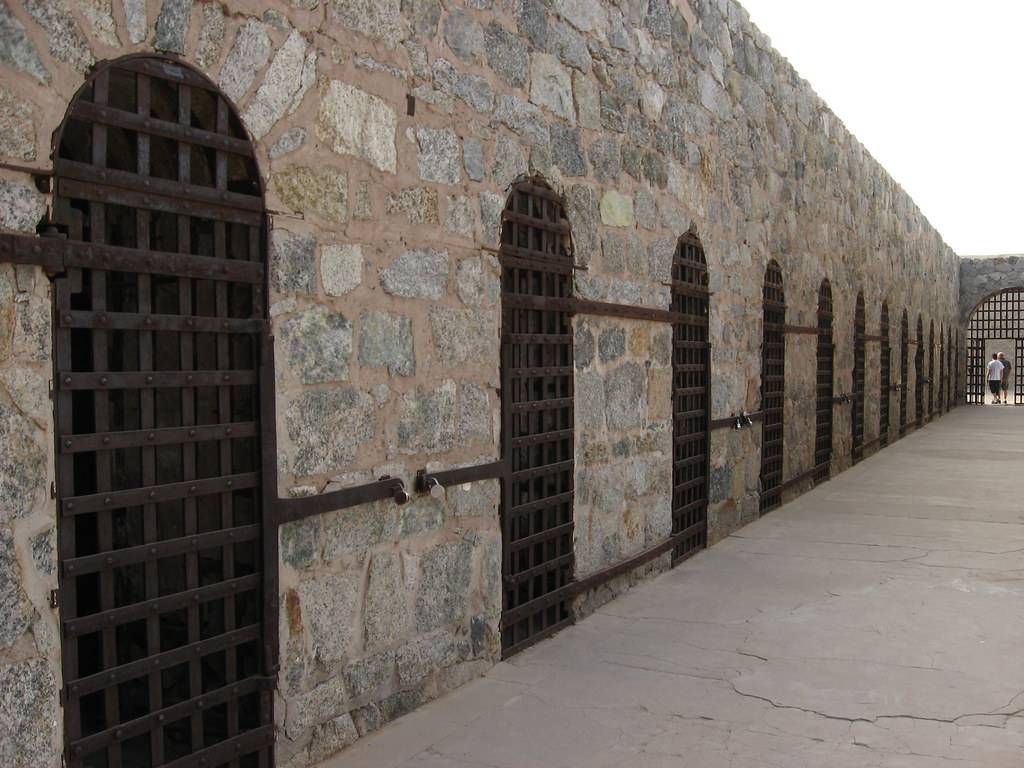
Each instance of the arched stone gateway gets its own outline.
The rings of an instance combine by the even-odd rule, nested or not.
[[[132,56],[99,66],[77,94],[56,137],[54,221],[72,241],[88,243],[87,264],[71,268],[55,281],[55,404],[65,727],[68,763],[73,766],[214,765],[268,765],[274,733],[263,605],[264,515],[261,456],[261,346],[265,337],[266,231],[262,189],[252,145],[230,103],[207,78],[181,63],[152,56]]]
[[[1019,374],[1018,366],[1024,363],[1024,288],[1012,288],[990,296],[980,303],[970,315],[967,330],[966,401],[971,404],[985,404],[987,390],[985,367],[990,356],[986,343],[997,340],[1006,349],[992,350],[1004,352],[1011,363],[1011,372],[1008,384],[1012,390],[1011,396],[1014,404],[1024,404],[1024,380]]]

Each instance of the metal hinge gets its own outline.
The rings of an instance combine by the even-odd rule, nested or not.
[[[49,603],[51,608],[56,610],[59,606],[59,598],[57,589],[50,590]]]
[[[56,499],[57,497],[56,489],[55,485],[55,481],[51,481],[50,486],[50,499]]]

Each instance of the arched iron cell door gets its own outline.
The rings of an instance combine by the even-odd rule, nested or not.
[[[946,352],[946,360],[947,364],[946,371],[946,413],[951,410],[955,402],[956,375],[955,352],[952,329],[947,328],[946,337],[947,341]]]
[[[781,502],[781,494],[778,489],[782,482],[783,467],[785,379],[785,330],[786,308],[782,271],[778,263],[772,260],[767,267],[763,289],[763,330],[761,395],[763,412],[760,484],[760,513],[765,513],[779,506]]]
[[[899,434],[901,438],[906,433],[908,421],[909,353],[909,323],[907,310],[903,310],[901,322],[900,355],[901,376],[899,406]]]
[[[688,234],[680,238],[673,262],[672,285],[672,311],[681,317],[673,326],[673,495],[672,536],[682,535],[682,541],[673,549],[673,562],[679,562],[706,546],[709,465],[710,455],[710,362],[708,273],[704,251],[698,238]]]
[[[928,372],[927,381],[928,385],[927,402],[927,415],[929,419],[934,417],[935,407],[936,372],[935,363],[935,344],[934,321],[930,321],[928,340]]]
[[[939,364],[939,372],[936,383],[937,398],[936,409],[939,414],[944,413],[945,409],[947,378],[947,368],[946,347],[944,335],[941,325],[940,326],[938,337],[939,341],[939,352],[938,356]]]
[[[852,376],[853,397],[852,410],[852,446],[853,462],[858,462],[863,456],[864,433],[865,389],[865,338],[866,330],[865,307],[863,292],[859,292],[856,301],[854,329],[854,360]]]
[[[915,351],[915,421],[918,428],[924,425],[924,403],[925,383],[924,379],[925,341],[922,318],[919,314],[917,326],[917,341]]]
[[[833,308],[830,282],[825,278],[819,286],[817,315],[818,323],[816,362],[816,419],[814,469],[814,480],[816,484],[829,479],[833,442],[834,354],[833,331]]]
[[[574,570],[574,433],[573,344],[571,317],[564,300],[572,297],[573,260],[569,226],[559,197],[538,178],[514,186],[503,214],[500,254],[502,273],[502,439],[504,459],[512,464],[502,492],[501,519],[503,542],[503,609],[501,629],[503,656],[507,657],[548,636],[572,621],[571,592]]]
[[[101,65],[75,97],[55,143],[55,219],[71,240],[91,243],[94,267],[71,269],[55,283],[55,403],[65,731],[69,766],[267,766],[272,763],[271,646],[265,647],[260,392],[261,344],[265,339],[265,218],[261,184],[251,144],[230,105],[211,82],[181,63],[140,55]]]
[[[992,295],[977,307],[969,320],[967,332],[967,367],[966,374],[968,403],[983,404],[987,395],[986,366],[988,361],[986,353],[986,341],[997,340],[1008,346],[1002,350],[1011,361],[1011,378],[1013,382],[1014,404],[1024,403],[1024,376],[1020,375],[1020,367],[1024,361],[1024,289],[1014,288]]]
[[[891,353],[889,319],[889,311],[887,302],[883,302],[880,317],[880,328],[879,333],[881,337],[879,366],[880,370],[879,409],[879,437],[880,445],[884,447],[888,442],[890,422],[891,380]]]

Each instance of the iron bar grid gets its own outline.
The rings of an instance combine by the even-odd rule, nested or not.
[[[763,415],[760,480],[760,512],[764,514],[778,507],[781,503],[780,487],[782,483],[784,438],[785,366],[785,337],[784,328],[786,320],[785,296],[782,271],[778,263],[773,260],[767,266],[763,291],[763,316],[762,375],[761,395]]]
[[[987,392],[986,369],[986,342],[998,339],[1006,341],[1007,346],[1013,344],[1010,376],[1013,380],[1013,404],[1024,404],[1024,380],[1017,368],[1024,359],[1024,349],[1022,343],[1024,339],[1024,289],[1010,289],[991,296],[980,305],[971,316],[968,324],[966,341],[967,353],[965,377],[966,387],[965,399],[968,404],[984,404]],[[960,344],[956,344],[959,353]],[[962,368],[957,375],[962,375]]]
[[[864,450],[865,377],[865,349],[866,329],[865,306],[863,291],[857,294],[854,324],[854,360],[852,376],[853,401],[852,406],[852,456],[854,464],[862,459]]]
[[[879,443],[883,447],[888,444],[890,425],[891,399],[891,356],[889,310],[887,302],[883,302],[880,317],[880,327],[879,334],[882,339],[879,351],[880,358],[879,419]]]
[[[833,325],[833,304],[831,286],[826,278],[820,283],[818,295],[816,369],[816,407],[814,463],[815,471],[813,477],[816,485],[829,479],[833,445],[834,360]]]

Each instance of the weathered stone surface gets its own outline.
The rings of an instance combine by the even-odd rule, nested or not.
[[[307,133],[305,128],[299,127],[294,127],[284,132],[270,149],[269,154],[272,159],[277,159],[296,150],[304,144]]]
[[[380,271],[380,283],[385,292],[394,295],[406,297],[439,300],[447,294],[449,270],[449,259],[448,252],[429,249],[423,249],[404,252],[388,267]]]
[[[193,0],[164,0],[159,14],[156,21],[156,35],[153,46],[159,50],[181,54],[185,53],[185,43],[189,29]]]
[[[14,548],[13,537],[7,528],[0,528],[0,614],[5,618],[0,624],[0,649],[9,646],[16,642],[31,626],[34,616],[34,611],[22,587],[24,576],[21,572]]]
[[[273,175],[274,186],[281,201],[297,212],[312,213],[332,222],[343,223],[348,220],[348,179],[346,174],[324,166],[313,168],[306,166],[292,166]]]
[[[110,47],[117,47],[121,44],[117,36],[116,25],[113,17],[111,0],[76,0],[76,4],[81,13],[89,23],[92,30],[92,36],[103,45]]]
[[[566,65],[585,73],[590,71],[591,65],[591,56],[585,37],[568,25],[560,22],[556,22],[549,26],[548,39],[548,50]]]
[[[487,389],[471,382],[466,382],[460,385],[457,430],[457,438],[460,444],[467,445],[477,442],[488,444],[492,443],[492,414]]]
[[[400,400],[398,434],[399,448],[404,453],[439,453],[452,450],[455,444],[455,410],[456,386],[453,381],[449,380],[442,383],[437,389],[428,390],[419,387],[415,392],[404,394]]]
[[[249,89],[258,73],[269,61],[272,50],[272,46],[267,25],[251,18],[240,27],[220,74],[218,82],[225,94],[235,102],[239,102]]]
[[[353,698],[359,698],[379,688],[390,679],[395,670],[395,654],[393,650],[388,649],[380,652],[371,654],[351,663],[345,670],[344,675],[349,690]]]
[[[591,323],[584,318],[576,318],[574,334],[574,360],[577,370],[582,370],[591,366],[596,352],[596,343],[594,334],[591,328]]]
[[[346,713],[314,727],[308,748],[308,760],[315,765],[355,742],[360,737],[350,713]]]
[[[37,154],[36,141],[36,129],[32,114],[31,105],[20,99],[4,86],[0,85],[0,155],[11,158],[28,161],[34,160]]]
[[[482,60],[485,45],[483,28],[472,15],[457,9],[450,12],[445,19],[443,27],[444,39],[450,49],[460,58],[467,61],[476,62]]]
[[[542,111],[536,106],[517,97],[505,95],[500,97],[495,113],[495,119],[515,132],[536,143],[547,144],[550,139],[549,130]]]
[[[271,234],[270,265],[271,288],[280,293],[293,292],[312,294],[316,292],[316,241],[310,236],[294,233],[281,229],[274,229]]]
[[[278,336],[287,366],[286,371],[305,385],[348,380],[353,339],[352,323],[342,315],[333,312],[317,304],[283,320],[277,326]]]
[[[262,17],[263,21],[272,27],[281,31],[289,31],[291,26],[286,15],[280,10],[273,8],[269,8],[263,11]],[[293,1],[292,3],[293,6],[297,4]]]
[[[621,97],[611,92],[603,91],[600,94],[600,104],[601,126],[606,129],[620,133],[627,132],[627,102]]]
[[[439,223],[437,190],[430,188],[413,187],[415,188],[406,188],[394,193],[389,194],[386,204],[386,213],[391,214],[404,213],[411,224],[423,224],[427,225]]]
[[[36,296],[29,296],[26,301],[19,301],[16,305],[16,321],[12,349],[14,355],[24,361],[47,362],[51,359],[51,303]]]
[[[421,561],[420,582],[415,604],[416,629],[420,632],[428,632],[445,626],[459,623],[466,619],[467,605],[471,574],[473,547],[467,541],[440,544],[425,554]]]
[[[477,112],[488,113],[494,109],[494,95],[493,88],[487,80],[477,75],[459,73],[450,62],[444,59],[436,59],[431,67],[435,85],[440,90],[462,100]]]
[[[377,430],[376,403],[370,394],[356,390],[339,388],[329,390],[305,392],[294,399],[285,411],[284,420],[290,442],[294,449],[292,468],[295,475],[300,477],[339,471],[352,462],[360,446],[373,438]]]
[[[626,349],[626,338],[624,329],[620,327],[603,329],[598,338],[598,348],[599,358],[602,363],[610,362],[618,359],[625,355]]]
[[[359,182],[355,197],[352,216],[355,221],[369,221],[374,219],[374,206],[370,191],[369,181],[363,180]]]
[[[503,81],[512,87],[521,88],[526,85],[528,74],[528,48],[524,42],[496,22],[491,22],[485,30],[485,44],[488,64]]]
[[[324,535],[323,558],[325,562],[334,562],[340,558],[354,556],[361,561],[367,550],[397,537],[397,516],[394,505],[390,501],[359,505],[323,516]]]
[[[602,197],[600,207],[602,223],[608,226],[621,227],[632,227],[635,223],[632,198],[626,196],[614,190],[608,190]]]
[[[436,34],[441,15],[441,7],[437,0],[407,0],[406,5],[411,6],[405,9],[406,16],[410,18],[413,30],[417,35],[431,40]]]
[[[573,96],[578,122],[581,127],[596,130],[602,129],[600,95],[597,82],[591,78],[578,71],[573,71],[572,76]]]
[[[634,212],[638,224],[642,229],[652,230],[657,227],[657,211],[656,202],[654,197],[650,190],[645,187],[640,187],[637,191],[634,200]]]
[[[348,704],[348,697],[343,676],[338,674],[319,684],[309,691],[293,698],[288,704],[284,730],[288,737],[294,739],[313,726],[331,721],[336,717],[343,716]],[[341,631],[350,632],[347,626]],[[308,591],[314,587],[307,587]]]
[[[8,6],[4,3],[0,3],[0,63],[6,65],[19,72],[24,72],[31,75],[41,83],[49,83],[50,76],[40,59],[36,47],[29,38],[22,23],[12,14]]]
[[[95,61],[88,42],[80,29],[65,0],[22,0],[23,6],[41,28],[47,31],[49,53],[56,59],[64,62],[78,72],[85,73]]]
[[[280,541],[281,561],[287,566],[297,570],[301,570],[310,567],[313,563],[317,552],[320,521],[314,518],[313,517],[280,526]]]
[[[621,430],[640,427],[643,423],[644,410],[646,406],[646,382],[644,369],[636,363],[628,362],[607,373],[605,385],[606,395],[607,421],[609,429]]]
[[[497,520],[497,511],[500,498],[500,486],[498,480],[486,480],[478,482],[453,486],[446,489],[446,495],[447,501],[454,515],[458,517],[483,517]]]
[[[520,35],[524,37],[537,49],[547,50],[548,26],[547,20],[548,10],[546,0],[522,0],[518,5],[517,24]]]
[[[277,52],[258,89],[243,116],[243,120],[255,138],[259,139],[266,135],[280,119],[296,110],[314,81],[316,73],[316,50],[307,53],[307,41],[297,30],[292,32]]]
[[[600,430],[604,428],[606,407],[605,388],[604,382],[601,374],[594,371],[578,371],[575,378],[574,402],[576,406],[574,410],[577,428],[585,430]]]
[[[402,39],[404,32],[400,9],[400,0],[331,0],[328,7],[331,19],[361,34],[384,43],[389,47],[394,47]]]
[[[148,33],[148,22],[146,0],[121,0],[130,42],[135,45],[144,41]]]
[[[461,196],[449,196],[445,219],[445,231],[469,239],[473,238],[475,230],[475,214],[469,197]]]
[[[400,685],[407,688],[414,686],[433,673],[455,663],[458,659],[458,650],[451,635],[446,632],[436,632],[404,646],[397,652],[396,657]]]
[[[592,32],[601,37],[606,37],[609,26],[608,14],[603,3],[596,3],[589,0],[555,0],[554,5],[555,10],[565,19],[582,32]]]
[[[490,359],[490,352],[498,342],[496,318],[493,312],[473,309],[456,309],[434,305],[430,312],[430,318],[433,340],[439,361],[454,365]]]
[[[593,188],[583,185],[574,185],[568,191],[565,199],[566,215],[572,227],[572,236],[576,263],[583,266],[589,265],[599,250],[600,244],[597,227],[599,223],[597,193]]]
[[[4,403],[0,403],[0,524],[5,524],[29,514],[38,495],[46,485],[46,465],[45,454],[37,439],[38,432],[28,420],[14,408]]]
[[[363,311],[360,317],[359,364],[371,367],[386,367],[391,375],[413,376],[416,368],[412,328],[412,321],[407,317],[379,311]]]
[[[407,603],[403,598],[406,593],[400,556],[393,553],[381,553],[373,556],[370,564],[363,613],[366,649],[370,650],[389,645],[402,637],[410,623],[412,613]]]
[[[408,691],[400,691],[389,696],[378,702],[370,704],[351,713],[360,736],[376,731],[384,725],[422,705],[427,698],[425,692],[419,689]]]
[[[494,162],[491,172],[492,179],[499,188],[506,189],[517,179],[527,174],[529,168],[527,159],[522,149],[514,138],[502,134],[497,137],[495,145]]]
[[[364,260],[361,246],[357,244],[335,244],[322,247],[320,258],[320,274],[324,292],[331,296],[341,296],[349,293],[361,285],[362,281]]]
[[[463,159],[465,170],[470,180],[475,181],[479,181],[483,180],[485,173],[485,162],[483,146],[480,140],[473,138],[467,138],[463,140]]]
[[[0,764],[7,766],[48,766],[60,763],[54,730],[59,717],[57,686],[48,660],[38,659],[0,666],[0,733],[9,735],[17,734],[17,738],[0,737]]]
[[[505,198],[493,192],[485,191],[480,193],[479,199],[480,203],[481,225],[483,241],[488,244],[494,245],[498,242],[501,230],[501,215],[505,205]]]
[[[582,153],[580,132],[578,128],[573,128],[558,124],[552,124],[550,128],[551,142],[551,155],[553,163],[560,169],[565,176],[576,177],[587,175],[587,165]]]
[[[454,131],[448,128],[436,129],[421,127],[416,129],[416,136],[418,147],[418,163],[419,175],[421,179],[442,184],[458,184],[461,180],[460,142]]]
[[[298,588],[304,618],[308,625],[310,638],[315,649],[314,654],[322,662],[338,661],[347,655],[355,638],[355,618],[362,574],[347,573],[343,574],[328,574],[301,582]]]
[[[197,64],[204,69],[210,69],[220,60],[225,42],[226,29],[224,9],[218,1],[201,6],[203,21],[195,56]]]
[[[568,121],[575,122],[575,112],[572,93],[572,81],[569,73],[555,57],[549,54],[533,53],[530,58],[530,98],[531,102],[550,111]]]
[[[460,261],[456,273],[456,291],[461,301],[467,305],[476,306],[492,306],[497,302],[500,290],[500,281],[495,271],[491,268],[485,268],[484,261],[476,256]]]
[[[593,171],[594,179],[600,182],[614,182],[618,180],[622,169],[622,161],[619,143],[614,137],[596,139],[588,148],[588,154]]]

